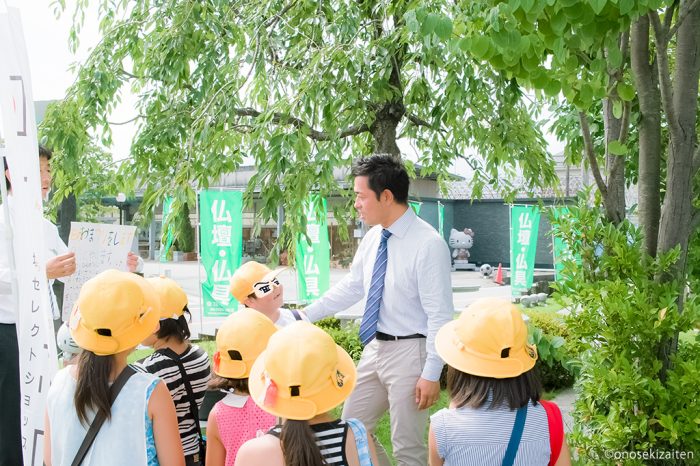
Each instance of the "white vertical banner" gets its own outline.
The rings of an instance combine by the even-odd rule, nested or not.
[[[44,243],[37,135],[29,69],[19,11],[14,8],[7,8],[4,1],[0,0],[0,114],[1,118],[0,133],[4,140],[6,157],[12,180],[12,211],[18,214],[10,217],[13,251],[0,251],[1,254],[13,254],[16,273],[16,293],[18,304],[17,330],[19,343],[20,367],[22,443],[24,465],[41,465],[43,460],[44,413],[47,393],[51,380],[57,369],[57,359],[51,312],[48,303],[49,292],[45,269],[46,251]]]

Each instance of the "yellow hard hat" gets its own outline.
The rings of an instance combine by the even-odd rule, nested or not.
[[[280,417],[297,420],[308,420],[319,414],[324,413],[339,405],[350,395],[356,384],[357,374],[353,360],[343,348],[337,345],[325,331],[308,322],[298,321],[283,328],[270,337],[267,348],[256,360],[251,370],[248,383],[250,393],[256,403],[267,412]]]
[[[253,363],[266,346],[270,336],[276,332],[277,328],[267,316],[255,310],[249,308],[245,308],[230,315],[218,330],[216,337],[216,346],[217,350],[213,356],[213,369],[216,374],[222,377],[239,379],[248,377]]]
[[[510,378],[518,376],[534,367],[537,357],[536,347],[527,343],[527,328],[519,309],[508,300],[499,298],[484,298],[476,301],[466,308],[457,319],[444,325],[437,333],[435,343],[436,351],[445,362],[459,371],[476,376],[495,378]]]
[[[107,270],[97,275],[83,284],[69,320],[71,336],[80,347],[99,355],[111,355],[135,347],[156,329],[159,320],[160,302],[158,295],[150,283],[136,274],[114,270]]]
[[[155,289],[159,296],[161,305],[160,314],[161,319],[171,318],[176,319],[183,315],[185,307],[188,303],[187,295],[179,284],[170,278],[163,276],[151,277],[146,279]]]

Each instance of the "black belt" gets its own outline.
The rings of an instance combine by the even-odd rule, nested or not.
[[[375,337],[377,340],[384,341],[392,341],[408,339],[426,338],[426,336],[418,333],[410,335],[400,336],[396,336],[377,331]]]

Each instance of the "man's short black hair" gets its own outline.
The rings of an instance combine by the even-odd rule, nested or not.
[[[378,200],[383,191],[387,190],[391,191],[396,202],[400,204],[407,204],[409,187],[409,179],[408,174],[401,160],[396,156],[389,154],[374,154],[374,155],[356,160],[353,165],[352,172],[353,177],[364,176],[368,177],[368,183],[370,188],[375,194]]]
[[[47,160],[51,160],[52,156],[52,151],[46,147],[40,144],[39,147],[39,157],[42,158],[46,158]]]
[[[38,148],[39,158],[45,158],[50,161],[52,157],[52,151],[44,146],[39,144]],[[8,169],[7,161],[3,155],[2,161],[3,159],[3,175]],[[11,184],[9,180],[5,174],[5,179],[7,191],[11,191]]]

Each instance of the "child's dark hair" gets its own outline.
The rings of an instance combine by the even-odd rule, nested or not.
[[[249,394],[248,383],[248,378],[238,379],[222,377],[213,373],[208,384],[208,390],[232,390],[241,394]]]
[[[476,408],[483,406],[491,398],[489,408],[498,406],[505,403],[513,410],[526,406],[531,400],[535,405],[541,397],[542,388],[536,369],[532,369],[516,377],[500,379],[476,376],[462,372],[448,365],[447,376],[447,388],[453,404],[458,408],[465,406]]]
[[[304,421],[287,419],[282,426],[280,437],[280,441],[284,459],[286,466],[323,466],[327,464],[316,442],[316,438],[314,432],[310,427],[308,421]]]
[[[191,318],[191,314],[186,305],[183,310],[183,315],[175,319],[162,319],[160,322],[160,327],[155,336],[159,339],[165,340],[172,338],[180,342],[183,342],[189,339],[191,335],[188,323],[188,318]]]

